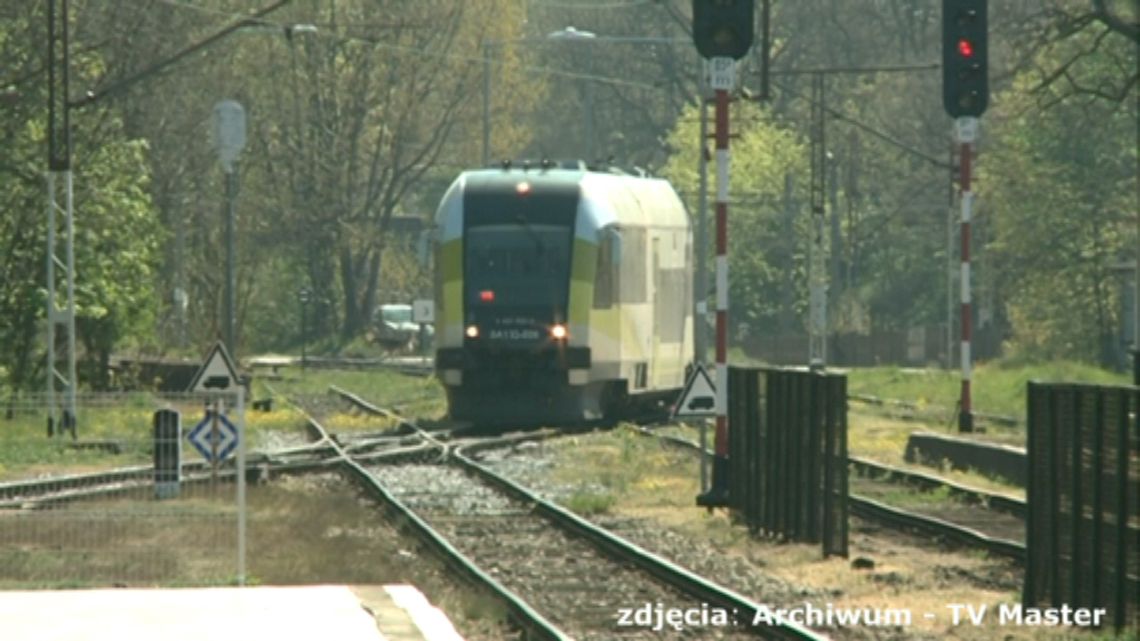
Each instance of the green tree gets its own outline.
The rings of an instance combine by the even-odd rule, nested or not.
[[[153,308],[154,266],[160,233],[145,190],[147,176],[142,159],[143,144],[124,137],[120,121],[106,109],[73,112],[76,293],[77,336],[84,364],[81,382],[98,386],[106,383],[106,366],[111,350],[129,336],[135,342],[145,341]],[[46,164],[46,59],[39,31],[46,22],[41,3],[5,4],[1,10],[0,45],[5,60],[13,61],[0,85],[10,87],[14,98],[0,105],[0,116],[5,124],[0,139],[6,152],[0,164],[0,188],[8,197],[0,202],[0,236],[3,247],[0,266],[0,361],[6,368],[8,385],[15,390],[40,388],[43,376],[44,325],[47,308],[45,264],[46,234],[46,191],[42,172]],[[79,45],[73,49],[72,71],[74,84],[83,83],[101,70],[100,56]]]
[[[731,175],[729,199],[729,256],[731,316],[733,324],[747,323],[751,329],[772,332],[805,309],[807,243],[810,237],[806,203],[806,180],[794,181],[790,204],[785,189],[787,176],[806,176],[807,148],[799,136],[774,118],[770,110],[748,103],[738,103],[730,118],[733,130],[740,135],[731,141]],[[698,160],[701,152],[698,108],[692,107],[685,110],[666,142],[672,153],[662,172],[687,199],[690,212],[696,213],[699,181]],[[714,228],[711,215],[715,193],[715,165],[710,161],[709,206],[709,257],[714,255]]]
[[[1136,239],[1137,194],[1136,89],[1132,84],[1131,99],[1118,100],[1113,95],[1074,90],[1075,86],[1106,87],[1121,83],[1122,61],[1130,59],[1135,70],[1135,46],[1122,37],[1097,44],[1102,54],[1078,56],[1103,38],[1101,30],[1090,28],[1040,52],[1037,66],[1018,75],[1012,89],[1000,97],[992,119],[993,135],[1003,142],[986,154],[980,178],[986,193],[982,214],[992,219],[996,234],[991,248],[998,263],[994,284],[1007,304],[1013,335],[1012,348],[1021,355],[1039,358],[1071,358],[1114,364],[1112,356],[1118,322],[1118,284],[1112,264],[1132,255]],[[1067,60],[1072,82],[1048,81],[1059,60]]]

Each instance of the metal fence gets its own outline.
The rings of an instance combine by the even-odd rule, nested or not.
[[[1136,417],[1140,404],[1140,388],[1029,383],[1028,394],[1028,466],[1027,560],[1023,596],[1025,606],[1051,605],[1108,609],[1107,623],[1119,629],[1140,626],[1140,432]]]
[[[235,465],[244,463],[244,399],[241,389],[226,395],[83,394],[77,398],[73,431],[48,436],[48,409],[44,396],[26,395],[5,399],[0,424],[0,589],[130,586],[213,585],[244,582],[245,475],[234,475]]]
[[[822,542],[824,555],[847,556],[847,454],[846,431],[846,378],[842,375],[770,368],[750,368],[732,367],[729,372],[730,507],[739,513],[753,532],[807,542]]]

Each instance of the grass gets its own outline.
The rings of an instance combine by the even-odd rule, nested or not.
[[[1078,382],[1111,385],[1131,384],[1128,375],[1109,371],[1083,363],[1063,361],[1054,363],[1027,365],[1008,365],[998,362],[981,364],[973,370],[971,388],[974,410],[1024,419],[1026,390],[1028,381],[1057,382]],[[920,406],[934,406],[951,410],[957,406],[961,382],[960,372],[947,370],[913,369],[894,367],[854,368],[848,371],[848,394],[864,394],[916,403]]]
[[[147,497],[72,504],[49,511],[0,515],[0,589],[42,589],[47,588],[220,586],[234,584],[236,573],[233,485],[221,484],[216,488],[184,486],[181,499],[156,502]],[[345,584],[354,585],[413,584],[420,588],[433,604],[444,609],[466,638],[505,639],[508,614],[496,601],[448,579],[449,572],[426,550],[398,532],[382,512],[345,489],[345,483],[336,475],[282,476],[267,484],[249,485],[246,585]]]
[[[200,399],[171,400],[140,392],[123,395],[87,395],[80,397],[77,407],[77,443],[68,435],[48,439],[46,432],[46,414],[41,407],[30,404],[14,408],[11,419],[0,420],[0,479],[11,479],[43,474],[77,473],[151,463],[153,459],[153,415],[158,408],[173,408],[181,412],[183,433],[188,434],[204,416]],[[290,407],[279,405],[269,412],[254,411],[247,405],[245,415],[249,449],[263,448],[270,435],[301,432],[300,414]],[[96,449],[84,446],[98,442],[113,444],[118,450]],[[196,456],[189,444],[184,444],[184,456]]]
[[[281,368],[283,380],[271,382],[272,388],[289,397],[315,396],[327,394],[331,384],[357,394],[370,402],[399,412],[408,417],[440,418],[446,410],[442,387],[434,377],[413,377],[386,370],[366,370],[350,371],[309,369],[302,375],[300,368]],[[269,395],[268,387],[255,377],[255,383],[262,394]]]
[[[875,561],[873,570],[854,570],[848,558],[821,558],[819,545],[782,542],[752,536],[723,511],[712,512],[696,508],[694,500],[699,491],[697,459],[689,453],[664,447],[654,439],[637,436],[626,429],[550,441],[543,446],[551,453],[550,482],[588,488],[591,493],[604,493],[613,499],[605,515],[640,519],[646,528],[673,530],[733,560],[736,565],[748,564],[791,585],[789,596],[768,590],[763,600],[778,607],[800,605],[806,600],[821,608],[829,602],[837,608],[907,608],[916,613],[927,612],[945,613],[947,603],[988,604],[992,612],[998,603],[1018,603],[1020,580],[1012,563],[969,551],[949,552],[930,545],[929,541],[856,528],[851,531],[851,559],[861,555]],[[999,627],[994,616],[981,626],[951,626],[946,620],[926,621],[917,613],[910,627],[893,632],[893,638],[909,638],[913,635],[971,641],[1036,641],[1070,639],[1105,641],[1113,637],[1104,633],[1056,627]],[[946,490],[926,493],[909,491],[905,499],[927,506],[949,504],[952,500]],[[695,428],[678,428],[668,430],[696,441]],[[578,491],[562,502],[577,501]]]
[[[80,442],[106,441],[120,446],[118,452],[76,448],[70,437],[49,439],[46,435],[46,414],[38,404],[27,402],[13,407],[11,419],[0,419],[0,481],[45,474],[77,473],[151,463],[153,414],[157,409],[173,405],[182,415],[183,433],[189,433],[204,415],[200,400],[169,401],[144,392],[118,395],[86,395],[79,398],[77,427]],[[442,390],[434,378],[415,378],[388,371],[345,371],[309,370],[302,376],[299,368],[285,369],[285,379],[273,383],[273,389],[288,396],[301,397],[326,396],[330,383],[349,389],[380,405],[395,409],[407,417],[438,418],[446,413]],[[276,436],[303,434],[301,414],[279,398],[270,412],[254,410],[248,401],[245,414],[248,447],[252,450],[272,447]],[[338,411],[326,417],[326,426],[337,432],[372,431],[396,424],[360,412]],[[255,376],[251,399],[264,399],[272,395],[266,381]],[[183,450],[187,457],[197,456],[187,444]]]
[[[948,506],[960,502],[951,493],[948,487],[943,486],[931,491],[925,491],[909,487],[896,485],[885,485],[862,479],[852,475],[849,479],[849,491],[904,509],[915,509],[930,508],[938,506]]]
[[[840,369],[847,377],[849,395],[867,395],[910,403],[916,407],[904,409],[887,405],[875,406],[854,402],[849,403],[848,420],[848,444],[851,455],[867,457],[887,464],[930,472],[930,468],[912,466],[903,459],[908,436],[914,431],[932,431],[957,434],[956,417],[961,385],[960,371],[951,370],[886,367]],[[1109,371],[1084,363],[1066,361],[1032,364],[995,361],[978,365],[973,371],[971,391],[974,411],[1012,417],[1021,421],[1015,426],[1004,426],[982,418],[977,421],[985,431],[974,434],[972,438],[1009,445],[1024,447],[1027,385],[1029,381],[1052,382],[1075,382],[1103,385],[1129,385],[1130,377],[1123,373]],[[943,469],[938,473],[951,479],[980,489],[1023,495],[1023,489],[981,474]],[[735,363],[757,365],[738,350],[730,351],[730,360]]]
[[[577,490],[567,498],[564,502],[566,508],[582,516],[589,516],[608,513],[616,501],[615,495],[608,492],[595,492],[587,490]]]
[[[1072,361],[1060,361],[1044,363],[1019,363],[997,360],[975,364],[972,373],[972,398],[975,411],[1024,419],[1026,388],[1029,381],[1052,382],[1075,382],[1105,385],[1130,385],[1130,374],[1106,370],[1091,364]],[[961,374],[957,369],[951,370],[888,366],[864,368],[843,368],[848,378],[848,393],[868,395],[914,403],[922,407],[943,409],[948,413],[956,408],[960,395]],[[729,349],[729,363],[747,366],[764,364],[748,357],[740,348]]]
[[[908,437],[912,432],[927,430],[934,427],[884,416],[856,405],[848,410],[848,455],[866,458],[899,468],[935,474],[956,482],[983,490],[1024,497],[1024,488],[1010,484],[1004,480],[975,472],[951,469],[948,465],[938,469],[908,463],[904,457]],[[1024,445],[1024,438],[1019,431],[1015,436],[999,439],[1011,444]],[[994,440],[994,434],[986,434],[987,438]],[[940,431],[945,431],[945,426],[939,426]]]

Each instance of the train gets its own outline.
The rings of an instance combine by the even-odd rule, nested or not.
[[[637,172],[591,167],[580,161],[560,162],[512,163],[461,172],[442,196],[431,233],[436,328],[435,373],[445,387],[450,418],[482,425],[539,425],[617,419],[673,399],[684,383],[693,354],[692,275],[692,230],[688,213],[670,182]]]

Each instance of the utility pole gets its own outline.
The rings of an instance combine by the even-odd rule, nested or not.
[[[970,231],[973,197],[971,186],[971,145],[976,139],[979,117],[985,112],[988,102],[988,62],[987,0],[943,0],[943,102],[948,115],[955,119],[956,140],[960,146],[961,182],[961,284],[961,386],[959,406],[959,432],[972,432],[974,428],[971,398],[971,324],[972,318],[970,280]]]
[[[976,137],[977,119],[972,117],[962,117],[957,120],[956,126],[957,138],[961,146],[961,222],[960,226],[961,242],[960,258],[961,262],[961,382],[959,424],[959,432],[973,432],[973,424],[971,392],[972,361],[971,356],[971,334],[972,324],[970,262],[971,223],[973,194],[971,188],[971,171],[970,160],[971,144]]]
[[[489,48],[492,43],[488,41],[482,42],[483,70],[482,105],[483,118],[482,119],[482,166],[487,167],[489,163],[490,127],[490,75],[491,69]]]
[[[697,497],[697,504],[706,507],[727,506],[730,494],[728,436],[728,381],[727,348],[729,281],[728,277],[727,230],[729,179],[729,91],[736,87],[736,61],[745,56],[752,45],[754,18],[754,0],[723,0],[717,3],[693,0],[693,39],[699,54],[706,59],[711,88],[715,93],[716,197],[715,207],[716,225],[716,344],[715,413],[716,427],[712,487]]]
[[[824,74],[818,73],[812,75],[812,98],[811,103],[812,119],[810,143],[811,151],[810,201],[812,217],[812,235],[809,251],[808,277],[809,283],[809,348],[808,360],[810,369],[821,369],[826,366],[827,298],[827,274],[823,239],[826,210],[825,200],[827,161],[825,134],[825,103]]]
[[[711,85],[715,91],[715,134],[717,185],[715,208],[716,228],[716,373],[715,381],[716,393],[715,405],[716,411],[715,454],[713,465],[713,483],[707,496],[709,505],[727,505],[729,490],[727,397],[728,393],[727,344],[729,288],[727,248],[727,227],[729,180],[729,102],[728,89],[735,84],[735,63],[731,58],[721,57],[710,60],[715,80]]]
[[[849,135],[849,146],[845,195],[847,226],[843,263],[844,281],[843,291],[848,292],[852,291],[854,287],[857,259],[855,241],[857,237],[855,219],[856,203],[859,197],[859,185],[858,181],[861,158],[860,145],[860,140],[856,132],[851,131]]]
[[[955,198],[956,156],[955,144],[951,142],[949,146],[949,178],[947,220],[947,278],[946,301],[946,366],[948,370],[953,368],[954,358],[954,306],[953,297],[955,286],[955,276],[953,243],[954,239]]]
[[[1136,248],[1137,252],[1134,260],[1133,283],[1133,346],[1132,351],[1133,363],[1133,386],[1140,386],[1140,216],[1137,216],[1137,233]]]
[[[782,266],[786,275],[782,308],[781,333],[791,334],[795,330],[795,315],[794,310],[795,304],[795,270],[794,249],[791,243],[785,243],[783,256],[784,260]],[[783,207],[783,237],[789,239],[794,238],[794,219],[795,213],[794,190],[794,179],[791,172],[785,172]]]
[[[842,281],[840,272],[841,246],[842,239],[839,216],[838,195],[839,186],[838,175],[838,158],[829,153],[825,155],[828,161],[828,176],[830,219],[830,256],[828,297],[827,307],[830,311],[832,320],[831,325],[834,325],[837,318],[838,300],[841,290]],[[825,332],[835,335],[831,328],[825,328]],[[833,344],[833,359],[835,350]]]
[[[77,438],[76,394],[78,385],[76,364],[74,226],[74,196],[70,112],[126,90],[130,86],[209,46],[244,26],[287,4],[291,0],[279,0],[231,23],[223,29],[140,71],[108,85],[100,91],[88,91],[81,99],[70,100],[70,78],[68,0],[47,0],[48,42],[47,60],[48,82],[48,111],[47,134],[48,149],[47,196],[47,247],[46,256],[47,304],[46,395],[48,436],[70,431],[73,438]],[[66,374],[57,370],[56,325],[62,325],[66,334]],[[64,213],[65,259],[61,261],[56,253],[56,215],[61,209]],[[57,305],[56,267],[64,269],[66,299],[61,310]],[[61,417],[57,419],[55,401],[57,380],[63,384],[64,404]],[[57,182],[62,178],[64,205],[60,208]]]
[[[702,78],[701,85],[700,110],[699,181],[697,235],[694,331],[695,363],[706,364],[708,335],[707,320],[708,309],[707,302],[707,247],[708,243],[707,232],[708,202],[708,154],[707,150],[708,132],[708,103],[705,97],[705,84]]]
[[[48,76],[49,80],[48,117],[47,230],[46,276],[47,280],[47,357],[46,378],[47,430],[49,437],[69,431],[73,439],[77,438],[76,402],[77,380],[74,282],[75,271],[74,254],[74,196],[71,152],[69,89],[69,39],[68,0],[48,0]],[[61,325],[65,333],[65,348],[66,369],[61,373],[57,368],[56,325]],[[57,212],[62,209],[64,216],[65,259],[61,261],[57,253]],[[61,310],[57,305],[56,267],[62,268],[66,299]],[[62,384],[64,396],[62,415],[58,417],[55,397],[57,380]],[[63,180],[63,208],[59,203],[58,183]]]

